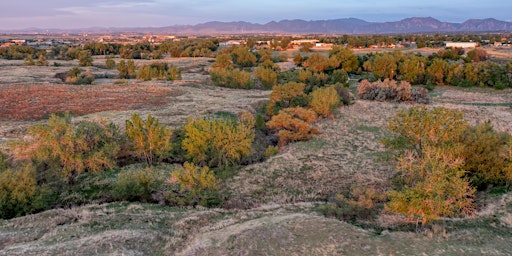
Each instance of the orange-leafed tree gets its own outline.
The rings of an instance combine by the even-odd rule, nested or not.
[[[291,108],[287,108],[279,111],[277,115],[273,116],[271,120],[267,124],[268,128],[274,129],[278,131],[277,133],[279,137],[279,146],[282,147],[292,141],[298,141],[311,139],[314,134],[318,134],[319,130],[316,128],[311,126],[311,123],[317,119],[317,115],[313,110],[307,109],[300,107],[295,107]]]

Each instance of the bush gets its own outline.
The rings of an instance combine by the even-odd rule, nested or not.
[[[390,201],[387,205],[388,210],[419,219],[425,224],[441,217],[451,217],[472,214],[475,206],[473,200],[475,191],[465,177],[463,151],[464,146],[456,142],[469,125],[464,119],[461,112],[444,108],[436,108],[429,110],[424,107],[414,107],[407,110],[399,111],[394,119],[389,121],[388,128],[396,135],[385,143],[391,149],[398,150],[397,165],[399,180],[398,187],[389,193]]]
[[[135,64],[133,60],[129,60],[126,62],[123,60],[122,59],[117,67],[117,69],[119,73],[119,78],[123,78],[128,79],[135,77],[136,75],[135,68],[136,70]]]
[[[226,118],[215,118],[211,119],[203,118],[189,120],[185,127],[185,138],[182,143],[182,147],[186,152],[186,156],[193,162],[200,165],[215,166],[228,166],[239,163],[242,159],[250,154],[252,150],[252,144],[255,138],[254,127],[255,122],[253,117],[249,113],[244,111],[239,120],[235,120]]]
[[[336,91],[340,100],[343,105],[348,105],[353,103],[354,101],[354,96],[346,86],[342,84],[334,84],[333,87]]]
[[[264,156],[267,158],[269,158],[273,156],[278,154],[279,152],[279,147],[277,146],[268,146],[266,150],[265,151]]]
[[[379,81],[371,83],[367,80],[361,81],[359,86],[357,90],[357,96],[362,99],[370,100],[387,101],[395,101],[399,102],[406,101],[413,101],[421,103],[428,103],[428,92],[423,88],[417,87],[413,89],[410,84],[410,83],[406,81],[402,81],[397,85],[396,81],[392,80],[385,79],[384,81]]]
[[[115,62],[112,58],[108,57],[105,62],[105,63],[107,69],[111,69],[115,68],[116,63]]]
[[[293,82],[286,83],[288,84],[274,86],[271,93],[269,98],[269,102],[266,107],[267,116],[271,116],[275,114],[280,110],[285,108],[299,106],[307,106],[307,100],[306,96],[304,92],[305,84]]]
[[[277,80],[278,74],[277,72],[270,68],[264,67],[260,65],[254,72],[255,77],[261,82],[262,88],[267,89],[272,89],[273,86],[277,84]]]
[[[131,169],[127,168],[122,169],[119,173],[113,191],[114,198],[117,200],[152,202],[156,200],[151,196],[158,192],[162,192],[162,187],[165,183],[166,175],[161,171],[154,167],[138,168],[136,167]]]
[[[479,188],[484,188],[490,185],[505,185],[507,182],[507,165],[509,160],[507,154],[512,142],[512,138],[509,133],[495,131],[489,121],[488,122],[466,129],[461,137],[461,142],[464,146],[463,155],[465,159],[463,168],[473,184]]]
[[[30,165],[23,165],[20,169],[12,170],[13,169],[0,170],[0,218],[11,218],[34,212],[43,209],[44,207],[41,190],[37,187],[36,171],[34,167]]]
[[[75,176],[81,173],[86,172],[98,173],[103,170],[115,167],[117,154],[120,148],[119,143],[122,140],[117,127],[113,124],[103,124],[87,121],[81,121],[75,127],[71,122],[71,117],[67,115],[63,117],[52,115],[46,124],[39,124],[29,128],[30,140],[20,143],[15,146],[15,151],[20,159],[29,158],[46,170],[56,174],[63,178],[68,178],[71,182]]]
[[[375,217],[382,208],[383,208],[384,202],[387,198],[385,194],[371,188],[363,188],[354,186],[345,194],[339,194],[334,198],[330,200],[331,203],[326,205],[321,209],[324,215],[331,217],[331,216],[344,221],[370,220]]]
[[[75,84],[91,84],[94,82],[95,76],[88,70],[84,73],[80,68],[76,67],[68,71],[66,75],[65,80],[66,83]]]
[[[253,85],[253,81],[250,73],[245,71],[241,71],[237,69],[213,68],[210,72],[211,79],[213,83],[217,86],[239,89],[251,89]]]
[[[144,160],[148,166],[153,164],[158,161],[161,161],[170,152],[171,148],[170,139],[172,135],[171,129],[159,124],[158,119],[154,118],[149,114],[146,120],[144,120],[137,114],[133,114],[130,120],[126,120],[126,133],[127,137],[131,143],[131,147],[137,157]]]
[[[161,80],[181,80],[181,72],[179,68],[170,64],[170,67],[167,63],[158,62],[147,65],[143,65],[137,73],[136,78],[148,81],[154,78]]]
[[[199,204],[204,206],[208,206],[219,203],[218,192],[218,185],[220,180],[216,178],[213,172],[207,167],[201,167],[197,166],[192,163],[185,162],[182,168],[176,169],[170,173],[170,179],[167,181],[171,184],[179,184],[179,191],[172,192],[168,195],[168,199],[172,202],[175,202],[181,205],[189,204],[194,205]]]
[[[326,117],[330,115],[335,108],[339,105],[340,101],[338,94],[334,86],[328,86],[330,87],[318,88],[310,94],[311,98],[309,103],[309,107],[319,115]]]
[[[277,133],[279,137],[279,146],[283,147],[290,142],[295,141],[307,140],[311,139],[313,135],[319,133],[318,129],[310,126],[311,123],[316,120],[317,116],[315,112],[311,110],[298,107],[288,108],[279,111],[277,115],[273,116],[271,120],[266,124],[269,128],[277,130]]]

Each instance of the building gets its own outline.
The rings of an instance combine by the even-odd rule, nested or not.
[[[479,45],[475,42],[445,42],[446,48],[475,48]]]

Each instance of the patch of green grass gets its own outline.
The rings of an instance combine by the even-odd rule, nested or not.
[[[314,151],[323,149],[327,144],[328,146],[328,142],[320,138],[316,137],[306,141],[296,142],[297,148],[301,150]]]
[[[377,135],[381,134],[382,130],[380,127],[374,126],[360,125],[355,127],[356,130],[364,132],[372,133],[376,135]]]

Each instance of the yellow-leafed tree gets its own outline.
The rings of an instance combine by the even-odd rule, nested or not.
[[[215,118],[211,119],[203,118],[189,120],[185,127],[185,138],[182,143],[182,147],[186,152],[187,157],[195,163],[203,165],[214,166],[225,166],[237,163],[244,157],[249,155],[252,150],[252,144],[255,138],[254,129],[254,118],[249,113],[244,111],[238,120],[231,120],[227,118]]]

